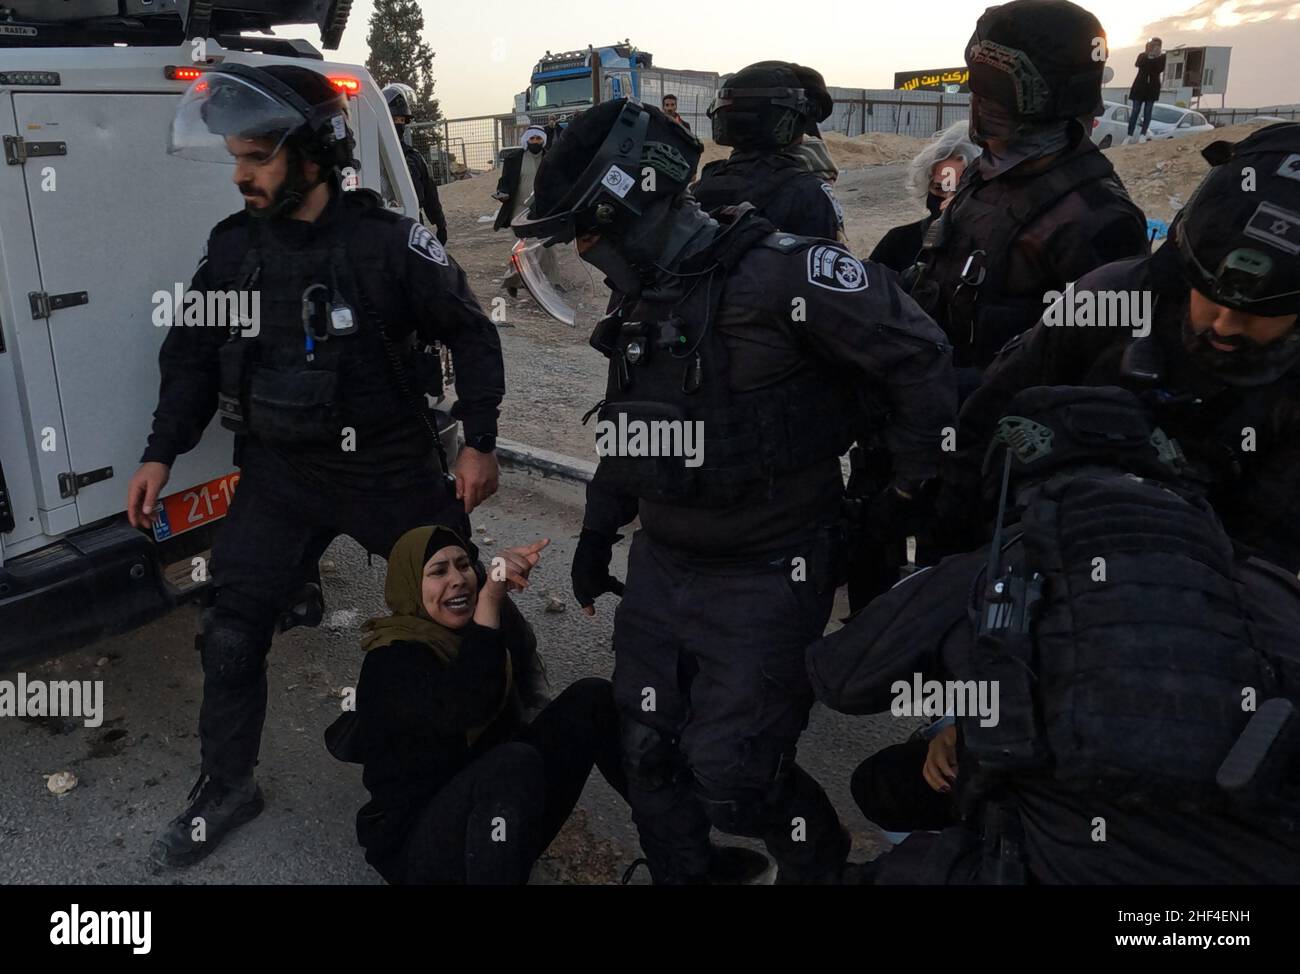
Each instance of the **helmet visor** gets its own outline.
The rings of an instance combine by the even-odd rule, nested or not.
[[[533,215],[534,202],[510,223],[518,238],[540,238],[550,245],[566,243],[588,230],[597,229],[612,222],[617,212],[641,213],[639,194],[632,192],[637,185],[650,117],[640,104],[629,100],[589,164],[548,213]]]
[[[308,119],[297,109],[244,78],[210,71],[192,83],[182,97],[173,118],[168,141],[168,154],[196,161],[232,164],[239,158],[249,158],[256,162],[266,162],[278,153],[290,133],[307,124]]]

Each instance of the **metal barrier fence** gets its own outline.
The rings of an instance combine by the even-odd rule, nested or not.
[[[969,118],[969,94],[833,88],[834,106],[831,116],[819,125],[823,132],[833,131],[851,137],[873,132],[891,133],[927,138],[958,121]]]
[[[1289,120],[1295,120],[1300,117],[1300,107],[1292,106],[1288,108],[1278,107],[1271,108],[1213,109],[1197,109],[1201,114],[1205,116],[1209,122],[1217,127],[1228,126],[1247,121],[1258,116],[1264,116]]]
[[[956,121],[969,118],[969,95],[928,92],[897,92],[886,89],[831,89],[835,104],[831,115],[820,128],[854,137],[869,132],[886,132],[927,138]],[[439,184],[494,168],[502,148],[517,146],[527,125],[517,123],[514,113],[449,119],[436,123],[412,123],[412,143],[424,153]],[[697,137],[711,139],[713,126],[706,112],[714,96],[701,86],[675,85],[679,113]],[[658,105],[660,96],[657,92],[651,102]]]

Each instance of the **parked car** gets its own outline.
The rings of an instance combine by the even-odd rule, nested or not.
[[[1170,139],[1200,132],[1211,131],[1214,127],[1201,113],[1192,110],[1158,102],[1154,106],[1148,134],[1151,139]],[[1129,112],[1133,109],[1129,104],[1109,102],[1105,103],[1105,112],[1093,120],[1092,139],[1102,148],[1121,144],[1128,135]],[[1135,131],[1135,137],[1140,131],[1140,119]]]

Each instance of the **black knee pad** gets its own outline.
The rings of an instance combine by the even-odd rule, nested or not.
[[[690,773],[675,740],[665,737],[657,730],[634,720],[623,719],[621,729],[621,740],[624,764],[630,783],[648,791],[656,791],[670,787],[681,775]]]
[[[203,671],[208,680],[226,686],[242,686],[254,683],[265,673],[268,647],[260,644],[251,637],[238,631],[223,627],[216,627],[200,635],[198,639]]]

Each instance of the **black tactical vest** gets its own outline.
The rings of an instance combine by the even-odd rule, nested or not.
[[[394,359],[404,369],[414,373],[413,356],[383,332],[369,293],[384,286],[380,279],[364,284],[348,251],[352,247],[379,249],[387,213],[350,194],[332,202],[331,222],[300,245],[287,246],[255,220],[248,219],[215,236],[208,257],[215,286],[260,291],[260,331],[255,337],[233,333],[221,350],[222,382],[220,405],[223,426],[275,443],[338,444],[344,429],[371,430],[412,421],[412,408],[394,375]],[[309,317],[313,336],[309,342],[303,316]]]
[[[954,346],[954,365],[984,368],[1009,339],[1033,326],[1044,312],[1043,292],[1065,286],[1065,281],[1043,281],[1041,287],[1019,288],[1021,295],[1007,294],[1008,250],[1024,229],[1059,200],[1086,185],[1114,176],[1113,165],[1099,152],[1066,155],[1056,165],[1026,181],[1003,179],[984,180],[972,164],[957,194],[938,219],[928,226],[916,266],[905,275],[913,298],[945,330]]]
[[[1230,799],[1216,784],[1216,775],[1253,715],[1247,697],[1257,706],[1279,693],[1278,679],[1257,638],[1239,593],[1232,544],[1207,503],[1115,471],[1062,472],[1032,490],[1016,532],[1002,554],[1005,576],[978,579],[972,613],[981,625],[968,679],[997,682],[1000,698],[998,723],[985,727],[977,720],[964,720],[965,746],[979,767],[972,795],[987,792],[991,782],[1041,774],[1084,792],[1139,802],[1226,805]]]
[[[610,359],[606,397],[594,411],[598,413],[597,439],[602,481],[628,495],[655,502],[702,508],[726,507],[769,492],[776,477],[844,453],[852,441],[853,401],[845,388],[809,359],[785,378],[761,388],[741,391],[732,388],[728,346],[716,322],[718,306],[725,301],[725,277],[747,249],[776,234],[758,233],[742,246],[734,246],[711,274],[686,280],[687,293],[662,300],[647,298],[623,304],[598,324],[590,343]],[[702,448],[702,463],[692,466],[682,454],[688,429],[697,434],[692,442]]]
[[[747,155],[739,160],[722,160],[705,168],[700,180],[691,188],[691,193],[705,211],[711,212],[717,208],[749,202],[762,214],[787,183],[807,172],[801,165],[792,160],[774,153]],[[798,233],[797,229],[781,227],[789,232]]]

